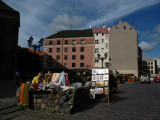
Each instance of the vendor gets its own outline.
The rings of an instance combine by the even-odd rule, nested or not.
[[[32,81],[32,83],[39,83],[43,82],[43,78],[41,77],[43,77],[43,73],[41,71],[40,73],[39,71],[38,76],[35,76]]]

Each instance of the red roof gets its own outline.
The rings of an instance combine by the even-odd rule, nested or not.
[[[39,54],[37,49],[36,52],[37,53],[40,55],[44,55],[44,51],[40,50]],[[34,49],[32,49],[28,48],[30,52],[34,52]]]
[[[94,28],[92,29],[93,33],[108,33],[108,29],[106,28]]]

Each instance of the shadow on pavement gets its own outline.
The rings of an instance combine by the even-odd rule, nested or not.
[[[16,96],[16,92],[17,86],[16,88],[15,81],[13,80],[7,80],[5,81],[1,81],[0,88],[0,99],[3,98],[15,97]]]
[[[95,99],[91,99],[88,104],[88,105],[82,108],[80,108],[77,110],[71,113],[73,114],[87,110],[91,109],[99,103],[105,101],[106,100],[106,96],[104,95],[96,95],[96,98]]]
[[[124,91],[119,90],[117,94],[124,94],[126,92]]]
[[[112,95],[112,98],[110,102],[113,103],[117,103],[128,99],[128,97],[121,97],[116,95]]]

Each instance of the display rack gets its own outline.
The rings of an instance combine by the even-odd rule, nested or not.
[[[102,68],[104,69],[100,68],[95,68],[97,69],[92,69],[92,79],[90,92],[91,94],[91,98],[94,99],[95,99],[95,95],[98,94],[103,94],[107,95],[108,101],[108,106],[109,104],[109,69],[107,68]]]

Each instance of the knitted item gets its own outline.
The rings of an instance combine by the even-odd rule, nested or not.
[[[23,104],[23,95],[24,83],[22,83],[21,86],[20,99],[20,104]]]
[[[20,104],[24,104],[26,106],[30,105],[29,104],[29,83],[22,83],[21,85],[21,89],[20,100]]]
[[[25,106],[29,106],[29,83],[24,83],[23,97],[23,101]]]

